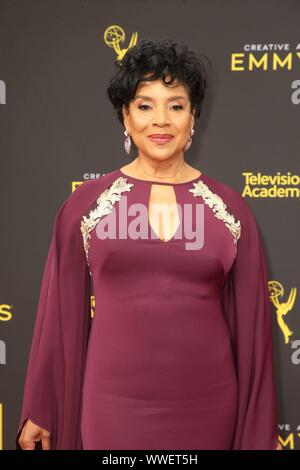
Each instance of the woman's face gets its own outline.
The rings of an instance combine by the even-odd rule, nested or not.
[[[184,86],[174,81],[172,85],[166,86],[159,80],[146,82],[140,82],[134,98],[130,103],[128,109],[123,104],[123,114],[125,126],[139,151],[139,156],[144,156],[155,159],[164,160],[174,157],[183,156],[183,150],[189,137],[190,132],[194,125],[194,117],[191,111],[191,107],[188,93]],[[174,136],[171,140],[160,142],[155,142],[148,137],[154,134],[170,134]]]

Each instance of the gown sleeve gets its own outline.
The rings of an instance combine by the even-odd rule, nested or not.
[[[74,208],[72,193],[58,211],[55,218],[51,241],[44,269],[40,290],[39,299],[27,369],[20,420],[16,438],[16,449],[21,449],[18,439],[27,418],[51,433],[51,449],[82,449],[80,429],[81,397],[86,353],[91,320],[90,309],[90,294],[91,290],[89,270],[86,261],[79,221]]]
[[[272,322],[269,298],[266,264],[261,237],[257,225],[250,207],[243,201],[243,209],[241,215],[241,234],[238,241],[236,257],[224,283],[222,295],[223,310],[230,330],[237,375],[238,387],[238,399],[236,424],[232,444],[232,450],[275,450],[279,444],[277,405],[272,337]]]

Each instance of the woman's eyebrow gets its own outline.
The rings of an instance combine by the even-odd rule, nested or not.
[[[169,101],[179,99],[184,99],[185,101],[185,97],[180,95],[176,95],[171,97],[170,97],[166,100]],[[152,100],[152,98],[148,96],[144,95],[136,95],[134,99],[135,100],[139,98],[140,98],[148,100]]]

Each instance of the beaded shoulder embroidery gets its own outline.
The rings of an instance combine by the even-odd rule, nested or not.
[[[121,196],[122,192],[126,191],[130,191],[132,186],[135,186],[131,183],[126,183],[127,179],[123,177],[119,177],[105,190],[101,193],[97,200],[97,205],[94,209],[90,210],[88,217],[84,215],[82,218],[80,228],[83,237],[83,241],[87,262],[89,265],[88,258],[89,244],[89,240],[91,236],[91,232],[103,216],[109,214],[111,211],[115,202],[120,201]]]
[[[235,221],[234,216],[227,211],[227,206],[219,195],[213,193],[203,181],[199,180],[197,183],[193,183],[194,188],[188,190],[193,193],[194,197],[198,196],[202,196],[204,201],[213,211],[215,217],[222,220],[233,235],[235,246],[241,234],[241,225],[239,220]]]

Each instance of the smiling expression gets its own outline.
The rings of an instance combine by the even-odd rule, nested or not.
[[[191,107],[188,91],[183,85],[175,81],[171,86],[167,86],[160,80],[145,82],[140,82],[133,99],[129,104],[129,110],[123,104],[123,114],[125,126],[139,151],[140,156],[144,155],[152,158],[165,159],[175,156],[182,153],[195,122]],[[158,135],[159,139],[154,137]]]

